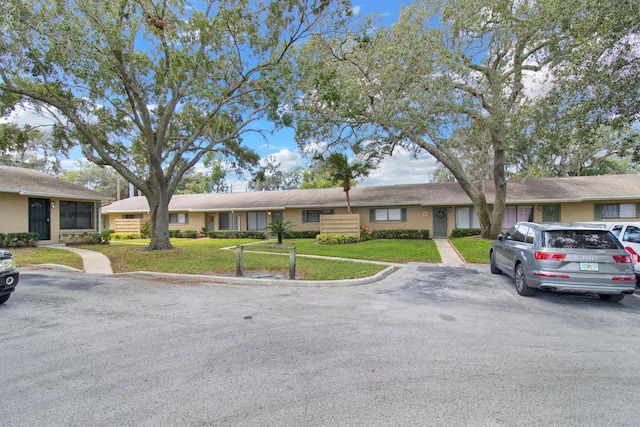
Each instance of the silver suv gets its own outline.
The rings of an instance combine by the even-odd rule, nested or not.
[[[541,224],[529,222],[519,222],[491,243],[490,256],[491,272],[495,274],[504,273],[514,278],[517,292],[523,296],[534,296],[537,289],[559,292],[584,293],[598,294],[601,299],[611,301],[621,301],[625,295],[634,293],[636,283],[631,256],[613,234],[606,229],[573,224]]]

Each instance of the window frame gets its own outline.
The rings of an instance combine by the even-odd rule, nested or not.
[[[395,222],[407,222],[407,209],[402,207],[398,208],[394,207],[388,207],[384,208],[370,208],[369,219],[371,223],[384,222],[382,223]],[[397,210],[399,214],[398,218],[389,219],[389,211],[395,211]],[[382,215],[378,214],[383,212],[385,210],[384,220]]]
[[[169,213],[169,224],[185,225],[189,223],[188,218],[188,213]]]
[[[335,214],[335,209],[312,209],[310,210],[302,210],[302,223],[320,223],[320,215],[331,215]],[[310,220],[310,212],[312,216]],[[317,219],[315,219],[315,215],[317,215]]]
[[[247,214],[247,230],[256,231],[262,231],[266,229],[268,222],[268,216],[266,211],[248,211]],[[259,227],[261,225],[260,223],[261,215],[258,214],[263,214],[264,218],[264,226],[261,228],[252,228],[253,226],[252,222],[255,222],[255,227]],[[252,219],[251,217],[254,217],[256,217]]]
[[[60,224],[59,226],[60,230],[95,230],[95,203],[87,201],[77,201],[59,200],[59,216]],[[87,212],[86,210],[80,212],[86,216],[78,219],[79,210],[78,207],[83,205],[89,206],[88,215],[86,217]],[[79,226],[79,219],[82,221],[89,221],[89,226]],[[73,212],[69,211],[71,206],[73,206]],[[72,215],[69,217],[64,217],[67,215]],[[72,225],[68,223],[72,221]]]

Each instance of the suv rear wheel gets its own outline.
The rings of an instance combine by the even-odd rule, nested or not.
[[[623,300],[625,296],[625,294],[611,295],[599,294],[599,297],[601,300],[613,302],[619,302]]]
[[[521,263],[517,263],[515,268],[515,272],[514,276],[516,289],[519,295],[524,296],[534,296],[536,292],[536,288],[532,288],[527,285],[525,277],[525,271],[524,267]]]

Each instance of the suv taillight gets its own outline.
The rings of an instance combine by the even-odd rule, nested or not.
[[[636,263],[639,262],[640,255],[636,252],[635,252],[633,248],[629,246],[625,247],[625,249],[631,254],[632,262]]]
[[[553,253],[547,252],[536,252],[538,251],[534,252],[534,257],[536,260],[551,261],[562,261],[566,258],[566,254]]]
[[[613,258],[616,263],[632,263],[631,255],[614,255]]]

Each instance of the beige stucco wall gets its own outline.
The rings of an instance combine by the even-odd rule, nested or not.
[[[11,193],[0,193],[0,233],[29,232],[29,196],[22,195]],[[59,210],[60,200],[69,201],[87,201],[79,199],[63,199],[52,197],[37,196],[37,198],[49,200],[50,206],[49,216],[50,240],[45,240],[41,239],[40,244],[59,243],[60,233],[77,233],[90,232],[96,230],[95,223],[96,219],[94,210],[94,228],[90,230],[82,229],[70,229],[60,230],[60,217]]]
[[[370,222],[369,207],[363,208],[353,208],[353,213],[360,215],[360,223],[368,228],[376,230],[403,229],[432,229],[433,207],[407,206],[407,221],[394,221]],[[302,211],[311,209],[287,209],[282,212],[283,222],[289,221],[293,224],[292,231],[320,231],[320,222],[302,222]],[[206,226],[207,213],[201,212],[189,212],[189,224],[169,224],[169,230],[192,230],[199,231]],[[449,234],[455,227],[455,208],[448,215],[447,223]],[[247,212],[236,212],[240,217],[240,230],[247,231]],[[114,220],[122,218],[122,213],[113,214],[103,215],[103,217],[108,217],[108,227],[113,228]],[[334,207],[334,214],[347,214],[347,207]],[[214,213],[215,231],[219,230],[219,213]],[[150,222],[150,216],[146,211],[143,215],[142,222]],[[273,211],[268,211],[267,219],[270,224]],[[371,208],[395,208],[397,207],[382,205]],[[186,213],[174,211],[170,213]]]
[[[10,193],[1,193],[0,212],[0,233],[28,232],[28,197]]]
[[[353,207],[353,213],[360,215],[360,223],[368,228],[375,230],[404,229],[428,229],[433,236],[433,228],[434,208],[430,206],[426,207],[420,206],[405,206],[407,213],[407,218],[406,222],[396,221],[370,222],[369,210],[377,208],[397,208],[397,206],[380,205],[373,207]],[[560,221],[569,222],[575,222],[594,221],[594,202],[581,202],[579,203],[560,203]],[[302,209],[287,209],[282,212],[283,221],[290,221],[293,225],[293,231],[320,231],[320,222],[302,222]],[[170,230],[192,230],[199,231],[206,226],[208,212],[189,212],[189,224],[170,224]],[[447,209],[447,224],[448,236],[456,227],[456,206],[451,206],[451,210]],[[545,204],[523,204],[529,206],[533,205],[534,210],[533,219],[538,222],[542,221],[542,212],[541,207]],[[247,212],[237,212],[240,217],[240,230],[247,231]],[[347,214],[347,207],[333,207],[334,214]],[[122,218],[122,214],[109,214],[109,224],[112,225],[115,218]],[[215,230],[219,230],[219,213],[215,213]],[[150,221],[149,213],[143,213],[143,221]],[[272,211],[268,211],[267,221],[272,223]],[[612,200],[598,203],[620,203],[620,201]],[[622,203],[631,203],[640,202],[639,198],[635,201],[625,201]],[[13,215],[17,216],[26,214],[18,212]],[[185,213],[183,212],[170,212],[174,213]]]

